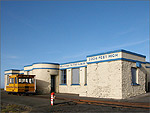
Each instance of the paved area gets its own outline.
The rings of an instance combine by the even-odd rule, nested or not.
[[[77,99],[83,100],[83,98],[84,98],[85,101],[87,98],[88,102],[89,100],[94,101],[95,99],[98,100],[100,99],[93,98],[78,97],[77,95],[56,94],[56,97],[63,98],[69,98],[67,99],[56,99],[55,101],[55,105],[53,106],[50,105],[50,98],[49,100],[50,95],[42,95],[26,96],[8,95],[6,92],[2,91],[1,94],[1,102],[10,103],[20,105],[25,105],[31,108],[31,111],[28,112],[39,112],[43,113],[52,112],[93,112],[114,112],[135,112],[149,112],[149,109],[145,108],[136,107],[138,108],[132,107],[122,106],[110,105],[98,103],[93,103],[87,102],[77,101]],[[135,101],[140,103],[142,100],[141,98],[147,97],[146,98],[146,100],[147,100],[148,97],[149,99],[149,95],[145,96],[140,98],[137,98],[137,101]],[[144,100],[143,105],[145,102],[145,105],[148,101],[145,101]],[[131,99],[129,99],[129,101],[134,101]],[[115,100],[109,100],[112,101],[117,101]],[[103,101],[105,100],[106,102],[106,99],[103,99]],[[118,102],[121,100],[117,100]],[[99,100],[102,101],[102,99]],[[71,100],[74,99],[76,100]],[[126,101],[128,100],[123,100]],[[108,99],[107,100],[108,102]]]

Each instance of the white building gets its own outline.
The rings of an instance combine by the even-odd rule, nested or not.
[[[7,81],[9,75],[23,73],[21,74],[33,75],[31,74],[36,75],[37,87],[37,92],[40,93],[49,93],[53,91],[61,93],[70,93],[79,94],[79,96],[93,97],[102,98],[125,99],[126,98],[138,95],[145,93],[150,89],[150,62],[146,62],[145,57],[146,59],[146,56],[128,51],[124,50],[115,50],[117,51],[113,51],[102,53],[87,56],[87,59],[85,60],[60,64],[54,63],[34,63],[31,65],[24,66],[24,70],[15,70],[11,69],[5,71],[5,87],[9,84]]]

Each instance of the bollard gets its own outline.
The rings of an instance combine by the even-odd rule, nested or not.
[[[54,105],[55,93],[53,91],[51,94],[51,105],[53,106]]]

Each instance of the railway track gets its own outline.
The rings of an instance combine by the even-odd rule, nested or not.
[[[70,101],[74,102],[78,104],[90,104],[97,105],[106,106],[117,107],[126,108],[139,109],[150,110],[150,103],[135,103],[131,102],[133,103],[129,102],[123,102],[109,101],[103,101],[89,100],[78,99],[68,98],[60,97],[56,97],[56,100],[65,100],[70,102]],[[50,99],[50,95],[49,97],[47,96],[31,96],[29,97],[41,98]]]

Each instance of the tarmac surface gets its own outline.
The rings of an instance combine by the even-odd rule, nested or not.
[[[124,100],[103,99],[94,98],[82,97],[77,96],[79,95],[63,94],[56,94],[55,105],[53,106],[50,105],[50,95],[40,95],[26,96],[8,95],[6,92],[2,91],[1,94],[1,102],[2,102],[19,105],[26,105],[26,106],[31,108],[31,111],[27,111],[32,113],[37,112],[45,113],[52,112],[61,112],[59,113],[66,112],[84,112],[88,113],[99,112],[107,112],[105,113],[111,112],[115,112],[119,113],[128,112],[132,113],[134,112],[139,113],[137,112],[142,113],[146,112],[149,113],[150,111],[150,93],[142,95],[137,97],[131,98]]]

